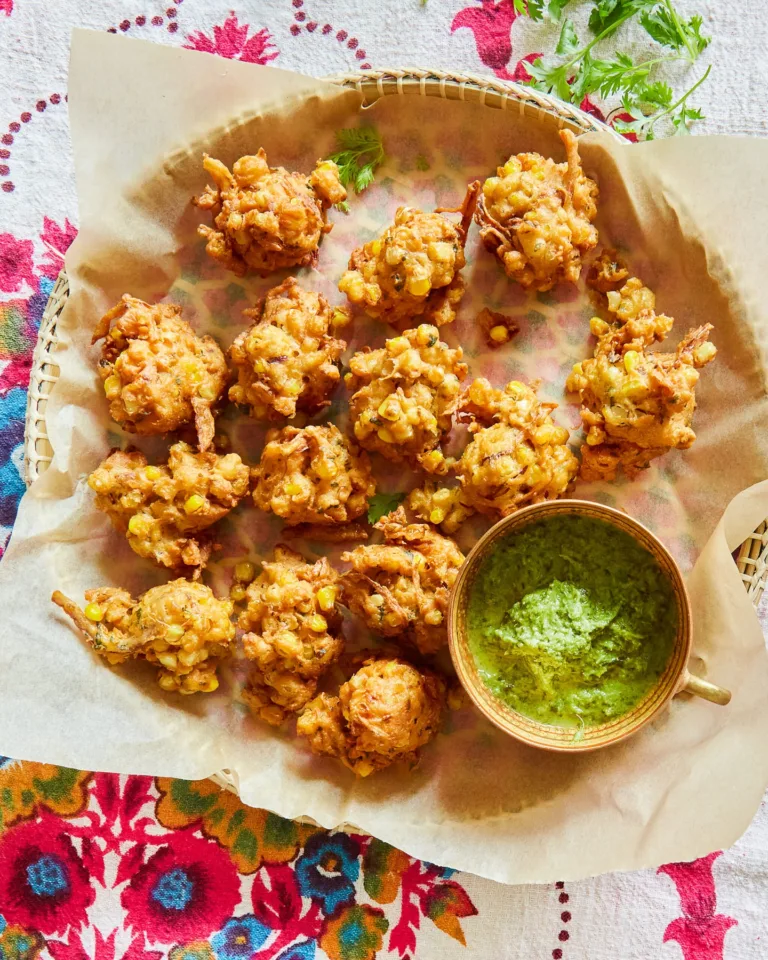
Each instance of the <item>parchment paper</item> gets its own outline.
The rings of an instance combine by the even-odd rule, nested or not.
[[[377,124],[390,156],[372,189],[352,200],[350,217],[332,212],[334,231],[323,241],[318,269],[298,272],[301,282],[338,301],[335,285],[353,246],[379,232],[403,201],[428,208],[459,201],[466,180],[486,175],[511,152],[539,150],[563,157],[555,129],[512,111],[418,97],[390,97],[361,114],[357,95],[297,75],[98,33],[74,34],[69,101],[81,210],[80,234],[66,258],[72,294],[59,324],[61,376],[46,411],[55,462],[25,496],[0,577],[0,753],[89,769],[196,779],[229,768],[245,801],[289,817],[308,815],[326,827],[349,822],[420,857],[506,882],[548,881],[693,858],[733,842],[747,826],[768,781],[768,663],[762,633],[729,554],[768,512],[768,474],[764,225],[768,220],[768,143],[701,137],[629,147],[594,135],[581,141],[586,168],[600,182],[600,235],[629,254],[634,271],[657,290],[660,309],[678,318],[670,343],[690,326],[712,321],[720,356],[702,375],[695,426],[700,438],[689,452],[668,454],[634,483],[578,486],[576,493],[624,508],[658,532],[688,571],[695,618],[695,670],[734,691],[727,709],[680,696],[652,727],[621,746],[583,757],[560,757],[516,745],[467,708],[452,715],[413,773],[391,770],[361,782],[332,761],[311,757],[302,743],[254,721],[236,700],[244,665],[236,661],[217,695],[182,698],[163,695],[146,664],[110,669],[93,655],[48,600],[56,587],[79,601],[89,586],[120,583],[138,592],[166,578],[134,555],[94,507],[84,478],[123,436],[109,420],[89,341],[95,319],[123,293],[180,302],[192,324],[228,345],[243,326],[241,310],[282,277],[238,280],[207,259],[193,229],[200,218],[187,202],[206,182],[199,162],[203,147],[226,162],[263,144],[272,162],[303,170],[332,148],[335,129],[363,121]],[[442,331],[446,340],[464,345],[472,376],[542,378],[542,392],[562,401],[557,417],[576,427],[579,411],[561,396],[570,364],[589,353],[587,298],[572,286],[530,297],[508,281],[472,230],[468,243],[467,293],[458,322]],[[243,504],[221,525],[222,554],[205,579],[225,592],[232,564],[246,555],[259,560],[280,538],[281,523]],[[523,329],[511,345],[489,355],[472,321],[482,305],[516,315]],[[230,408],[219,423],[246,460],[256,462],[264,433]],[[349,349],[382,342],[387,330],[357,317]],[[381,489],[403,489],[416,479],[376,464]],[[328,416],[343,424],[347,394],[339,390]],[[166,444],[157,440],[141,448],[161,456]],[[464,547],[479,530],[463,531]],[[322,545],[302,544],[308,556]]]

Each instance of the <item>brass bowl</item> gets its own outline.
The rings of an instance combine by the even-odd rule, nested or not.
[[[453,587],[448,610],[449,647],[453,663],[461,683],[477,708],[494,724],[508,734],[530,745],[556,751],[573,753],[590,751],[617,743],[636,733],[663,709],[675,694],[686,691],[723,706],[730,701],[731,693],[692,674],[687,670],[692,644],[692,616],[689,596],[679,567],[665,546],[644,526],[624,513],[597,503],[579,500],[559,500],[539,503],[522,509],[498,522],[477,543],[468,556]],[[601,725],[580,730],[544,724],[518,713],[494,695],[485,685],[480,676],[468,643],[466,622],[468,602],[479,566],[501,538],[505,538],[536,521],[563,515],[589,517],[606,522],[628,534],[654,557],[672,585],[678,613],[678,628],[672,653],[663,673],[648,694],[628,713]]]

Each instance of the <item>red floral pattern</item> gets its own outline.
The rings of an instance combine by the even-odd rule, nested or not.
[[[212,53],[230,59],[235,59],[260,64],[267,64],[279,55],[273,44],[271,35],[267,29],[262,29],[248,37],[250,26],[246,24],[239,24],[237,17],[233,12],[222,25],[213,27],[213,39],[199,30],[187,37],[186,48]]]

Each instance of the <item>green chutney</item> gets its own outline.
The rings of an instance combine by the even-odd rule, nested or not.
[[[542,723],[564,727],[593,727],[624,715],[648,693],[664,670],[673,648],[677,629],[677,610],[673,587],[653,556],[630,536],[605,521],[579,516],[557,516],[533,523],[499,541],[479,567],[469,598],[467,617],[469,646],[483,681],[494,694],[519,713]]]

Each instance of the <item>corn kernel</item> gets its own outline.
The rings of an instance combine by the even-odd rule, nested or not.
[[[433,450],[424,456],[421,462],[424,469],[428,472],[432,472],[440,466],[444,460],[444,454],[439,450]]]
[[[373,773],[375,768],[371,762],[367,760],[362,760],[355,762],[354,771],[359,777],[366,777]]]
[[[246,590],[241,584],[237,583],[230,588],[230,598],[236,602],[241,602],[247,595]]]
[[[712,343],[704,342],[694,349],[694,361],[697,366],[702,366],[711,361],[717,353],[716,347]]]
[[[403,336],[399,336],[386,341],[387,347],[391,353],[398,355],[406,350],[410,348],[410,342]]]
[[[336,465],[332,462],[324,460],[318,460],[314,465],[314,469],[317,475],[322,479],[332,479],[338,472]]]
[[[157,661],[169,670],[176,670],[178,665],[177,657],[174,653],[165,652],[157,654]]]
[[[396,402],[390,402],[390,398],[388,398],[380,404],[377,410],[379,416],[390,421],[395,421],[399,419],[400,415],[400,411]]]
[[[544,423],[534,431],[533,439],[537,446],[541,446],[552,442],[556,432],[556,430],[553,424]]]
[[[198,394],[201,398],[210,401],[214,401],[218,395],[212,384],[206,383],[199,387]]]
[[[200,368],[199,364],[194,361],[185,361],[182,365],[182,369],[189,380],[193,383],[201,383],[203,376],[202,370]]]
[[[437,525],[443,522],[445,518],[446,512],[444,509],[435,508],[430,512],[429,519],[432,524]]]
[[[605,334],[610,330],[610,325],[597,316],[590,319],[590,330],[592,334],[597,337],[603,336]]]
[[[302,644],[298,637],[291,631],[285,631],[275,636],[275,648],[277,653],[283,657],[298,657],[302,650]],[[276,677],[275,679],[276,690],[278,685]]]
[[[436,626],[440,624],[443,620],[443,615],[440,610],[435,609],[430,611],[426,614],[424,618],[425,622],[429,625]]]
[[[180,640],[185,632],[184,627],[177,624],[172,624],[167,627],[165,633],[167,639],[172,642]]]
[[[119,376],[111,375],[105,379],[104,384],[103,384],[106,397],[111,400],[114,399],[120,395],[122,387],[122,382]]]
[[[308,626],[313,632],[320,633],[327,631],[327,622],[323,616],[319,614],[314,614],[308,618]]]
[[[393,443],[395,438],[390,430],[384,427],[380,427],[377,431],[378,438],[383,442],[388,443]]]
[[[317,595],[318,604],[323,611],[328,612],[334,609],[334,607],[337,595],[337,587],[329,585],[319,589]]]
[[[371,242],[371,252],[374,256],[378,256],[381,252],[382,248],[382,243],[380,239],[377,239]]]
[[[608,307],[611,312],[615,314],[619,309],[622,299],[620,293],[617,291],[608,291],[607,294]]]
[[[104,612],[101,606],[96,603],[88,603],[84,610],[85,616],[90,620],[94,622],[100,622],[103,618]]]
[[[178,654],[178,661],[185,667],[191,667],[197,662],[197,653],[194,651],[183,651]]]
[[[241,561],[236,564],[234,570],[235,580],[246,583],[251,582],[255,576],[255,568],[254,564],[248,561]]]
[[[161,688],[167,692],[176,692],[176,681],[172,674],[163,674],[158,677],[158,682]]]
[[[509,331],[504,325],[496,325],[490,329],[489,334],[490,338],[494,341],[500,343],[506,342],[509,338]]]
[[[143,537],[146,536],[149,531],[152,522],[146,516],[139,514],[135,514],[129,519],[128,528],[129,533],[135,536]]]
[[[199,688],[200,692],[209,693],[214,692],[219,686],[219,681],[215,674],[211,674]]]
[[[413,279],[408,283],[407,288],[409,293],[414,296],[426,296],[429,292],[431,287],[430,278],[422,278],[420,279]]]
[[[624,355],[623,360],[626,371],[630,373],[636,369],[640,360],[640,356],[638,352],[633,350],[629,350]]]
[[[187,515],[192,514],[199,511],[205,507],[206,503],[205,498],[196,494],[192,494],[187,500],[184,505],[184,510]]]
[[[148,465],[144,471],[145,475],[148,480],[153,481],[159,479],[162,475],[162,471],[158,466]]]
[[[431,324],[420,324],[417,330],[417,342],[423,346],[427,346],[435,342],[437,331]]]
[[[350,320],[350,315],[348,311],[341,308],[335,308],[331,317],[331,325],[335,327],[341,327],[347,325]]]
[[[268,365],[264,359],[258,358],[253,362],[254,371],[258,374],[262,374],[266,373],[268,369]]]
[[[302,486],[295,482],[288,482],[285,486],[285,492],[290,496],[294,496],[298,495],[302,493]]]

